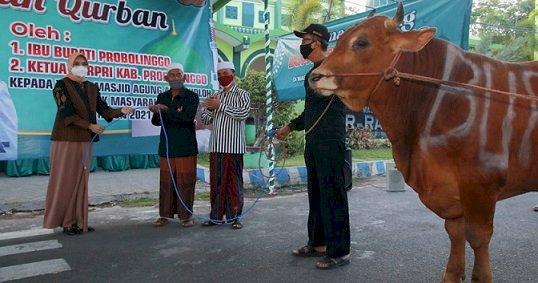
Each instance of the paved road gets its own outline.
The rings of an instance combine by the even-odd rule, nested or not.
[[[201,227],[199,220],[193,228],[180,228],[177,222],[158,228],[151,227],[150,223],[157,214],[157,208],[95,208],[90,214],[90,222],[98,231],[78,236],[67,236],[58,232],[24,238],[4,239],[8,232],[24,228],[39,227],[42,216],[0,217],[0,259],[0,280],[8,274],[14,274],[13,266],[38,262],[34,266],[22,268],[27,271],[44,269],[56,273],[24,278],[20,282],[162,282],[431,282],[438,282],[444,269],[449,246],[442,221],[422,205],[414,192],[386,192],[384,177],[373,177],[359,180],[349,194],[351,210],[352,242],[352,261],[350,265],[332,271],[319,271],[314,268],[315,259],[298,259],[289,254],[292,249],[305,243],[306,233],[307,202],[305,193],[287,194],[261,199],[244,219],[245,229],[233,231],[228,224],[215,227]],[[538,194],[532,193],[499,202],[495,222],[496,231],[491,243],[491,257],[495,282],[537,282],[538,272],[536,261],[538,250],[538,213],[531,211],[538,199]],[[208,209],[206,202],[197,202],[194,210],[205,215]],[[10,249],[20,251],[26,248],[30,252],[2,255],[11,246],[16,246]],[[471,253],[468,248],[467,273],[469,277],[472,262]]]

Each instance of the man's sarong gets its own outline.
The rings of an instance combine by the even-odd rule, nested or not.
[[[234,218],[242,213],[243,203],[243,178],[242,174],[243,168],[243,154],[210,153],[210,188],[211,210],[209,217],[212,219],[222,220],[225,214],[228,220]]]

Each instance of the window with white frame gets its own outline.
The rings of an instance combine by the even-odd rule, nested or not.
[[[225,13],[225,17],[229,19],[237,19],[238,17],[238,8],[234,6],[226,6]]]
[[[258,22],[260,23],[264,23],[265,21],[264,15],[264,11],[258,11]],[[267,13],[269,20],[269,24],[270,22],[270,12]]]

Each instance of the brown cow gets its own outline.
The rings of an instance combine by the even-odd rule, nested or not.
[[[445,227],[452,244],[443,282],[459,282],[465,276],[465,241],[469,242],[475,255],[472,276],[474,282],[493,282],[489,258],[489,244],[493,231],[493,219],[497,201],[538,189],[538,132],[535,127],[538,121],[538,104],[535,98],[538,91],[538,64],[533,62],[521,63],[506,63],[465,51],[446,41],[433,38],[436,31],[433,27],[404,33],[397,29],[403,18],[403,9],[401,3],[393,19],[382,16],[371,17],[351,28],[342,35],[331,54],[310,76],[310,84],[322,95],[336,94],[352,110],[359,111],[368,104],[381,123],[393,146],[393,157],[407,184],[415,190],[424,204],[445,221]],[[384,72],[388,74],[386,79],[382,76]]]

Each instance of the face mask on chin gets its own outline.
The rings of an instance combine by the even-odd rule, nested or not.
[[[74,66],[71,71],[73,74],[79,77],[85,78],[86,77],[88,72],[88,68],[84,66],[78,65],[80,66]]]
[[[183,87],[183,82],[179,80],[177,81],[169,81],[169,85],[171,89],[179,90],[180,89]]]
[[[233,82],[234,78],[234,76],[232,75],[226,75],[228,76],[224,76],[218,77],[219,84],[223,87],[225,88],[229,86]]]
[[[300,45],[300,52],[304,59],[307,59],[310,54],[312,53],[313,49],[311,46],[312,42],[311,43],[305,44]]]

